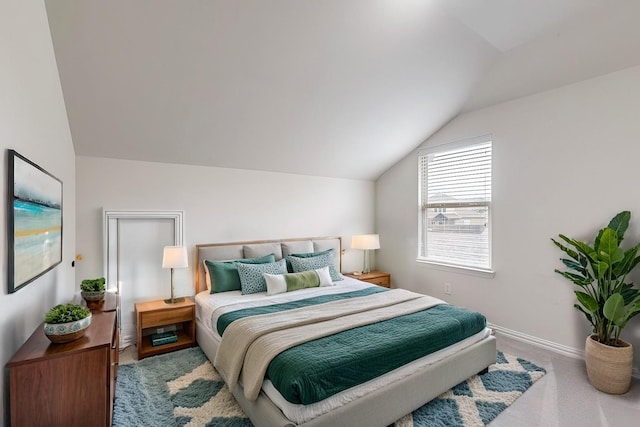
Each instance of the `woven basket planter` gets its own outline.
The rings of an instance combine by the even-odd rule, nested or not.
[[[632,375],[633,347],[630,343],[620,340],[626,346],[620,347],[615,347],[601,344],[590,336],[586,338],[585,351],[585,359],[588,377],[592,385],[597,389],[603,392],[611,394],[622,394],[627,392],[630,386]]]

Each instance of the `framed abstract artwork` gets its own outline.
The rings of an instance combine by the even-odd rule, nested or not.
[[[62,262],[62,194],[63,186],[61,181],[39,166],[13,150],[8,150],[8,200],[7,204],[8,238],[8,292],[12,293],[54,268]]]

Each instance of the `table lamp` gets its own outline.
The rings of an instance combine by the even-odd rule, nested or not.
[[[379,234],[369,234],[367,235],[356,235],[352,236],[351,248],[364,250],[364,266],[362,272],[366,274],[366,273],[370,273],[371,269],[370,262],[370,250],[380,249]]]
[[[174,268],[188,268],[188,259],[186,247],[182,246],[164,246],[162,269],[170,268],[171,274],[171,298],[164,302],[168,304],[172,304],[184,301],[184,298],[174,298]]]

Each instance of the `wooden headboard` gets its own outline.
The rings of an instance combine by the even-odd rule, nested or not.
[[[197,262],[195,284],[195,293],[206,290],[203,260],[221,261],[257,257],[274,253],[276,261],[281,259],[293,253],[301,253],[318,252],[333,248],[335,256],[335,267],[341,272],[342,237],[310,237],[306,238],[299,238],[221,243],[196,244],[196,258]]]

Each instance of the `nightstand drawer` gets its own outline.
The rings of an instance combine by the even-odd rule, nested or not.
[[[390,273],[381,271],[371,271],[373,272],[357,274],[351,273],[344,273],[345,276],[353,278],[358,280],[363,281],[380,286],[390,288]]]
[[[388,276],[381,276],[383,277],[372,278],[367,280],[367,282],[377,285],[385,287],[390,287],[390,277]]]
[[[193,307],[183,307],[181,308],[173,308],[169,310],[161,310],[142,313],[141,318],[141,328],[148,328],[188,321],[193,319]]]

